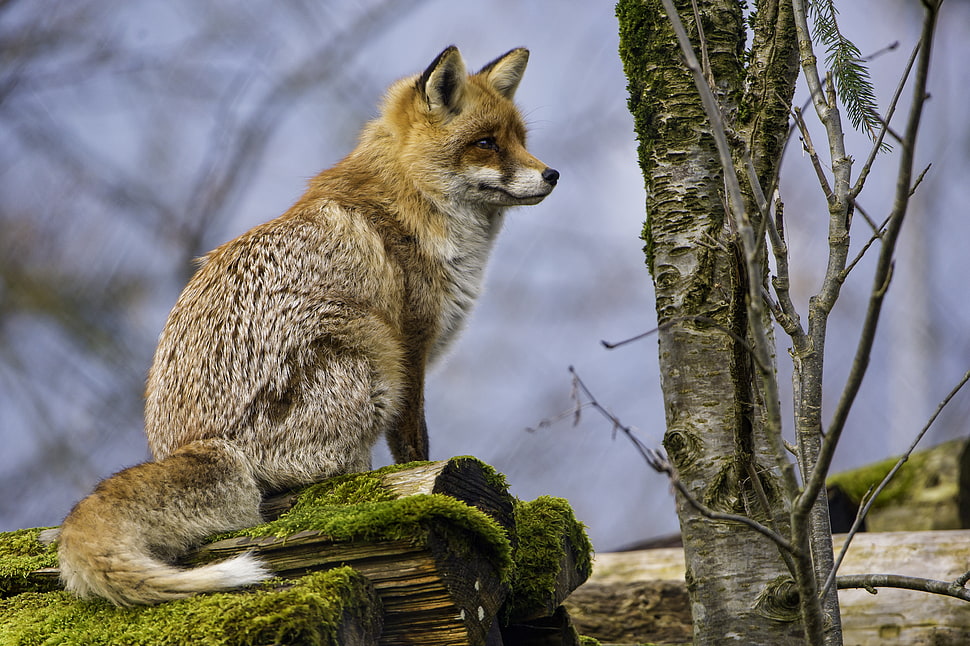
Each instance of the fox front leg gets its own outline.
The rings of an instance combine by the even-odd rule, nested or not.
[[[387,441],[393,457],[398,464],[415,461],[424,461],[429,459],[429,444],[427,426],[424,411],[424,404],[423,389],[419,388],[418,392],[407,399],[406,404],[399,417],[397,423],[387,432]]]

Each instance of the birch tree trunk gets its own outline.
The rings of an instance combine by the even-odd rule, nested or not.
[[[748,275],[738,233],[725,208],[724,173],[698,92],[660,0],[620,0],[617,7],[620,31],[620,52],[626,71],[647,195],[647,217],[643,232],[647,265],[654,279],[659,331],[659,352],[667,427],[663,445],[687,494],[715,512],[745,515],[788,537],[789,506],[775,445],[767,439],[761,403],[765,394],[749,348]],[[738,139],[736,151],[747,150],[763,186],[773,186],[781,149],[787,132],[788,111],[797,72],[796,41],[788,2],[758,2],[751,58],[744,65],[745,28],[739,0],[698,0],[697,7],[703,34],[699,35],[691,0],[676,0],[676,6],[722,108],[724,122]],[[803,636],[797,596],[790,586],[791,573],[776,543],[742,523],[704,517],[685,495],[678,493],[678,511],[684,542],[696,644],[765,644],[798,643]],[[755,228],[759,223],[754,197],[746,195],[747,211]],[[772,324],[766,319],[749,322],[770,332]],[[743,167],[740,153],[735,160],[739,174]],[[766,269],[752,279],[764,282]]]

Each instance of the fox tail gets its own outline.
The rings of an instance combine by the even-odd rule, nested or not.
[[[271,571],[252,554],[243,554],[226,560],[192,568],[178,567],[174,561],[211,534],[245,528],[260,523],[259,505],[261,494],[248,459],[234,444],[223,440],[200,440],[184,446],[166,458],[128,468],[101,482],[92,494],[78,503],[66,518],[57,537],[61,577],[66,589],[82,597],[100,596],[119,606],[157,603],[187,597],[197,593],[220,591],[257,583],[272,576]]]

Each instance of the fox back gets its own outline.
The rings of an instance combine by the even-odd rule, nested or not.
[[[146,431],[155,462],[134,466],[111,477],[72,510],[61,529],[59,552],[65,586],[79,594],[103,596],[118,604],[149,603],[252,583],[269,576],[264,566],[248,555],[202,568],[182,569],[170,563],[208,534],[245,527],[258,520],[259,495],[347,472],[369,469],[372,446],[383,433],[397,462],[429,458],[424,411],[425,370],[453,340],[478,295],[486,260],[508,206],[536,204],[552,191],[560,175],[526,151],[524,123],[512,100],[528,60],[528,50],[514,49],[470,76],[456,47],[448,47],[420,75],[397,82],[388,91],[379,117],[364,128],[357,147],[341,162],[314,178],[305,194],[282,216],[256,227],[207,254],[173,308],[159,340],[146,390]]]
[[[379,117],[365,127],[356,149],[340,163],[313,179],[306,194],[283,216],[254,229],[210,253],[176,305],[162,334],[149,379],[147,395],[147,432],[155,457],[162,458],[189,441],[217,437],[235,441],[252,456],[257,474],[270,487],[292,486],[345,471],[367,469],[372,444],[385,433],[397,461],[428,459],[423,410],[424,372],[455,336],[479,293],[485,262],[508,206],[539,203],[552,189],[559,175],[525,150],[525,127],[512,99],[528,58],[527,49],[513,50],[469,77],[456,47],[443,51],[422,75],[398,82],[389,89]]]

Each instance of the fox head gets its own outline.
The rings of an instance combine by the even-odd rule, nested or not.
[[[559,173],[530,154],[525,147],[526,130],[521,115],[512,100],[528,61],[529,51],[523,48],[514,49],[492,61],[475,74],[468,74],[459,50],[451,45],[440,53],[422,74],[399,82],[389,90],[380,121],[389,132],[395,157],[402,162],[407,177],[420,192],[433,199],[446,201],[461,207],[483,206],[488,210],[509,206],[536,204],[551,192],[558,181]]]

